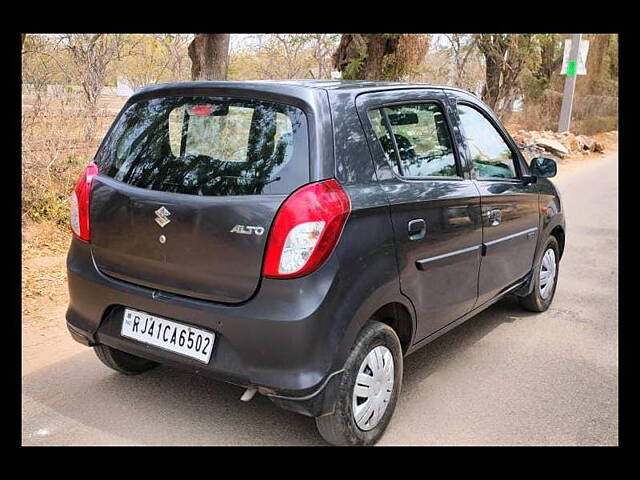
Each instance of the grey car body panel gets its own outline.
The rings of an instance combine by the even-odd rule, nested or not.
[[[474,181],[482,197],[482,241],[484,245],[484,254],[478,282],[478,304],[482,304],[493,297],[516,279],[525,275],[531,268],[537,243],[540,219],[539,198],[538,188],[535,183],[522,182],[522,176],[528,173],[528,169],[520,151],[493,112],[471,95],[459,92],[451,92],[447,95],[455,102],[472,106],[483,114],[500,134],[509,147],[515,157],[515,165],[518,175],[517,179],[484,179],[475,177]],[[493,225],[489,218],[489,211],[500,211],[501,221],[498,225]],[[451,109],[458,123],[464,137],[464,127],[459,120],[457,109]],[[464,145],[465,150],[469,159],[468,146]]]
[[[479,296],[477,306],[490,301],[516,279],[526,274],[531,268],[533,262],[553,229],[558,226],[564,231],[565,227],[564,214],[559,204],[559,196],[556,188],[549,179],[539,178],[530,183],[522,180],[531,173],[522,153],[508,132],[491,109],[478,98],[464,91],[456,89],[446,89],[451,107],[450,114],[459,126],[459,138],[462,148],[470,164],[470,154],[466,145],[456,106],[460,103],[473,106],[483,114],[500,134],[515,156],[519,179],[478,179],[471,169],[474,180],[481,194],[482,199],[484,256],[478,282]],[[500,225],[491,225],[487,213],[494,209],[500,209],[502,218]],[[541,214],[541,207],[547,203],[554,205],[546,214]]]
[[[263,256],[267,235],[233,233],[232,229],[238,224],[262,227],[266,232],[286,195],[267,195],[223,197],[209,197],[162,192],[133,187],[100,175],[94,181],[91,204],[92,238],[91,246],[96,263],[102,272],[126,281],[173,293],[226,303],[237,303],[248,300],[254,293],[260,281]],[[161,228],[155,221],[155,211],[161,207],[168,209],[170,222]],[[158,241],[161,234],[165,242]]]
[[[193,295],[190,283],[172,292],[159,287],[162,281],[150,274],[147,282],[100,270],[95,263],[101,249],[73,238],[67,260],[70,301],[66,316],[73,337],[87,344],[102,343],[158,362],[172,364],[244,386],[253,385],[282,407],[315,416],[331,412],[344,362],[363,326],[379,308],[392,303],[406,310],[411,322],[411,338],[405,351],[406,355],[466,320],[527,281],[527,277],[509,278],[509,283],[486,299],[478,298],[477,280],[483,264],[482,191],[493,187],[476,182],[455,112],[456,98],[475,103],[492,115],[478,99],[462,91],[443,87],[376,82],[294,81],[290,82],[195,82],[148,87],[133,95],[128,104],[147,96],[196,94],[254,98],[289,103],[306,111],[309,130],[310,181],[336,177],[350,198],[352,209],[334,252],[318,270],[302,278],[282,280],[258,277],[252,294],[246,298],[247,286],[242,283],[218,293],[217,301],[205,298],[207,291]],[[441,102],[446,111],[460,169],[461,178],[417,182],[395,177],[378,153],[358,106],[360,95],[378,100],[413,101],[418,94]],[[211,360],[208,365],[119,336],[124,306],[217,332]],[[548,207],[538,220],[539,233],[534,240],[536,255],[547,237],[556,226],[564,229],[564,218],[555,186],[545,178],[528,185],[527,198],[533,193],[539,207]],[[135,189],[98,176],[91,201],[109,203],[117,190],[135,198]],[[416,217],[425,218],[429,240],[410,244],[406,237],[406,221]],[[271,219],[284,198],[253,197],[255,208]],[[526,224],[513,224],[513,230],[528,227],[530,200],[526,202]],[[444,285],[449,287],[439,304],[432,303]],[[205,209],[216,209],[215,201],[199,199]],[[109,220],[92,210],[92,222]],[[525,256],[531,270],[532,259],[528,250]],[[463,291],[453,292],[462,280]],[[267,233],[254,241],[266,241]],[[460,230],[450,226],[460,221]],[[476,277],[475,293],[470,286]]]
[[[370,148],[378,171],[379,183],[387,195],[395,236],[401,290],[410,298],[419,314],[415,340],[420,340],[470,311],[474,307],[477,297],[477,274],[480,264],[482,229],[480,210],[480,196],[476,187],[471,180],[464,178],[462,160],[457,153],[457,143],[453,142],[460,177],[408,179],[397,176],[386,160],[379,142],[370,124],[367,113],[368,109],[401,103],[435,102],[446,111],[447,98],[443,90],[434,88],[405,91],[389,91],[361,94],[356,101],[361,122],[365,127]],[[427,226],[424,238],[415,240],[410,238],[408,231],[408,223],[416,219],[423,220]]]

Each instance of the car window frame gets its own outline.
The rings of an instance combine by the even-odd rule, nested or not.
[[[468,157],[474,180],[481,181],[507,181],[513,183],[521,183],[524,176],[529,172],[523,167],[523,160],[519,150],[515,145],[510,137],[503,131],[504,127],[497,123],[493,117],[480,105],[468,100],[456,98],[456,111],[458,126],[462,134],[462,138]],[[458,110],[458,105],[465,105],[475,110],[486,119],[502,139],[512,155],[516,172],[516,176],[512,178],[494,177],[482,177],[478,175],[478,171],[473,162],[465,130],[460,116]]]
[[[465,170],[458,147],[458,143],[453,134],[454,125],[445,102],[446,96],[445,91],[432,89],[411,89],[407,90],[397,90],[382,92],[368,92],[361,95],[369,95],[379,93],[392,93],[398,96],[407,95],[407,98],[393,99],[365,99],[364,104],[358,105],[356,100],[357,111],[366,134],[368,144],[377,144],[377,149],[371,149],[371,155],[377,150],[385,157],[383,161],[389,164],[389,168],[393,177],[401,181],[414,182],[436,181],[440,180],[447,181],[460,181],[467,180],[464,175]],[[399,175],[392,164],[386,160],[385,153],[375,133],[369,117],[369,111],[391,106],[414,105],[417,104],[436,104],[441,110],[445,119],[451,144],[457,175],[453,176],[422,176],[416,177]],[[416,94],[430,92],[442,95],[444,99],[436,98],[419,98]],[[396,162],[400,162],[399,152],[395,151]],[[376,172],[379,168],[376,162]],[[389,128],[385,124],[385,129]]]

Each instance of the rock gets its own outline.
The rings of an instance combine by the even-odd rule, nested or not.
[[[594,141],[591,147],[591,151],[599,153],[602,153],[606,150],[605,149],[604,145],[600,142]]]
[[[551,153],[560,157],[563,157],[569,154],[569,150],[561,143],[558,141],[546,138],[537,138],[534,142],[536,146],[540,147]]]
[[[575,135],[570,132],[564,132],[560,135],[563,137],[559,141],[571,152],[575,152],[580,150],[578,142]]]
[[[591,140],[586,137],[582,135],[576,136],[576,138],[578,145],[579,149],[584,152],[591,150],[593,143]]]

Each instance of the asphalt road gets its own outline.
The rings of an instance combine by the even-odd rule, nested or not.
[[[616,445],[618,441],[618,314],[617,291],[618,248],[617,155],[562,171],[557,181],[567,214],[567,247],[560,266],[559,283],[553,306],[542,315],[521,311],[515,298],[507,298],[406,359],[404,384],[395,415],[379,445]],[[97,360],[91,350],[72,341],[64,328],[64,305],[52,312],[57,319],[52,325],[34,332],[33,328],[23,330],[23,445],[324,445],[312,419],[279,409],[259,394],[249,403],[239,402],[242,389],[162,366],[141,376],[129,377],[110,371]]]

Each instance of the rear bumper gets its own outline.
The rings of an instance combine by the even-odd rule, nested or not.
[[[74,238],[67,259],[68,281],[70,302],[66,315],[68,328],[73,338],[87,346],[102,344],[148,359],[189,370],[217,379],[243,386],[254,386],[281,407],[314,416],[331,413],[342,372],[337,353],[341,339],[333,327],[335,310],[330,304],[331,289],[335,287],[337,260],[331,259],[317,272],[301,279],[281,280],[263,279],[256,295],[244,304],[228,305],[163,293],[114,279],[101,273],[95,264],[89,245]],[[207,365],[192,359],[120,336],[123,311],[125,306],[215,332],[216,338],[211,358]]]

